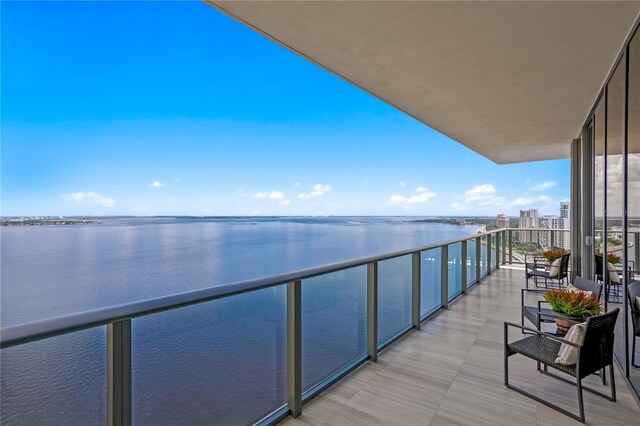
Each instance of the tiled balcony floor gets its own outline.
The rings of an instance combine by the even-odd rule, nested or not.
[[[412,332],[380,354],[378,362],[366,364],[303,407],[303,414],[297,419],[287,418],[283,423],[291,424],[328,425],[519,425],[575,425],[579,423],[545,406],[504,387],[503,382],[503,321],[519,322],[520,290],[524,283],[523,270],[501,268],[450,306],[449,310],[424,323],[421,330]],[[617,402],[611,402],[585,391],[586,423],[592,425],[640,425],[640,409],[616,368]],[[510,359],[511,382],[539,395],[551,399],[574,412],[578,409],[575,387],[537,373],[535,363],[515,354]],[[586,379],[584,383],[602,390],[596,376]],[[517,338],[521,336],[515,331],[509,335]]]

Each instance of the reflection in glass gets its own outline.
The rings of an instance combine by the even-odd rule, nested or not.
[[[481,275],[484,276],[487,274],[488,265],[487,264],[487,237],[482,235],[481,240]]]
[[[604,228],[604,199],[605,159],[604,155],[605,151],[605,101],[603,97],[600,101],[595,111],[594,124],[593,128],[594,136],[594,187],[595,191],[594,198],[594,248],[597,252],[603,250],[603,236],[602,232]]]
[[[411,324],[412,264],[412,255],[406,255],[401,257],[385,260],[378,263],[378,344],[382,345],[388,340],[394,337],[405,328]]]
[[[462,290],[461,270],[462,266],[461,251],[461,243],[458,243],[449,245],[448,252],[448,299],[450,300],[460,294],[461,294]]]
[[[438,248],[421,252],[421,316],[424,316],[441,307],[441,250]]]
[[[474,283],[477,279],[476,274],[476,239],[471,239],[473,240],[468,240],[467,244],[468,256],[466,265],[467,271],[467,284],[470,285]]]
[[[0,425],[89,425],[106,423],[106,327],[98,327],[91,329],[77,332],[2,350],[0,366],[3,390],[0,402]]]
[[[254,423],[286,403],[286,285],[282,285],[144,317],[132,320],[133,418],[136,425],[189,425],[210,423],[212,412],[219,424],[245,424]]]
[[[321,276],[302,281],[302,369],[303,391],[308,390],[366,353],[367,295],[367,266],[362,266]]]
[[[609,301],[622,302],[622,295],[621,280],[618,276],[618,272],[622,270],[621,262],[613,260],[614,255],[616,259],[622,259],[622,233],[623,185],[624,169],[622,153],[623,149],[624,113],[624,68],[625,58],[622,58],[608,85],[607,97],[606,156],[605,166],[606,174],[606,193],[605,216],[606,238],[604,244],[608,260],[607,265],[609,273],[608,286]]]
[[[628,266],[634,271],[640,271],[640,144],[640,35],[636,34],[630,44],[629,51],[628,103],[627,170],[627,234],[628,248],[627,252]],[[629,378],[635,389],[640,393],[640,368],[629,367]],[[640,364],[640,337],[637,337],[635,353],[636,364]],[[635,334],[632,322],[629,317],[629,339]],[[640,280],[640,272],[635,272],[634,279]],[[632,349],[631,340],[628,346],[630,352]]]

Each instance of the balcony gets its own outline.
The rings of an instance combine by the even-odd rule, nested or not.
[[[445,311],[422,324],[422,329],[411,332],[380,354],[377,363],[367,363],[305,406],[300,417],[287,420],[282,424],[312,424],[341,425],[362,424],[501,425],[569,425],[577,423],[559,413],[505,388],[503,382],[503,321],[519,321],[520,292],[524,279],[522,269],[503,267],[493,273],[470,291],[467,297],[460,298]],[[616,377],[618,402],[610,402],[590,394],[585,399],[587,423],[593,425],[634,424],[640,416],[639,408],[619,373]],[[514,357],[510,360],[514,382],[528,390],[572,409],[576,405],[574,387],[537,373],[535,363]],[[597,388],[601,386],[594,377],[588,383]]]
[[[524,270],[508,263],[513,257],[513,229],[502,229],[435,244],[278,275],[2,329],[3,362],[26,370],[15,383],[3,376],[3,385],[12,390],[9,400],[3,401],[3,418],[10,423],[68,420],[72,423],[145,424],[208,423],[214,420],[226,424],[271,424],[286,420],[314,424],[436,424],[449,422],[457,424],[569,424],[569,419],[504,387],[502,371],[503,321],[519,321],[520,290],[524,282]],[[91,418],[75,418],[73,413],[49,412],[38,406],[25,410],[34,381],[29,372],[43,369],[24,360],[35,348],[46,351],[69,347],[69,363],[77,362],[72,351],[93,351],[102,347],[107,356],[95,356],[97,365],[81,365],[91,373],[78,374],[76,365],[56,365],[96,405]],[[612,403],[586,395],[587,418],[590,424],[633,423],[640,411],[622,376],[617,378],[618,402]],[[527,389],[573,407],[572,387],[537,374],[533,364],[513,358],[513,379]],[[197,331],[198,342],[187,339]],[[44,370],[40,375],[57,374]]]

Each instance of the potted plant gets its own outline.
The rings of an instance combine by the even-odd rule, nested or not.
[[[584,321],[586,317],[599,314],[601,310],[600,304],[595,295],[589,295],[580,291],[575,292],[563,290],[547,290],[544,295],[545,300],[550,304],[553,311],[553,316],[557,326],[557,334],[564,335],[572,325]]]
[[[615,265],[620,263],[621,261],[621,257],[613,253],[609,253],[607,256],[607,261],[612,264]]]
[[[560,258],[565,254],[566,254],[566,250],[562,249],[551,249],[543,252],[543,255],[550,265],[552,263],[556,260]]]

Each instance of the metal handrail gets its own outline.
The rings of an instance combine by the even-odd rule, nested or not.
[[[302,280],[351,268],[391,259],[415,253],[438,248],[505,231],[550,231],[550,229],[528,228],[503,228],[445,241],[383,254],[370,256],[313,267],[276,275],[224,284],[212,287],[118,305],[7,327],[0,330],[0,349],[6,348],[99,326],[201,303],[280,285],[297,280]],[[553,231],[568,231],[563,228]]]
[[[0,349],[6,348],[116,322],[170,310],[276,286],[297,280],[303,280],[356,267],[441,247],[504,231],[504,228],[445,241],[383,254],[370,256],[313,267],[276,275],[241,281],[165,296],[108,307],[8,327],[0,329]]]

